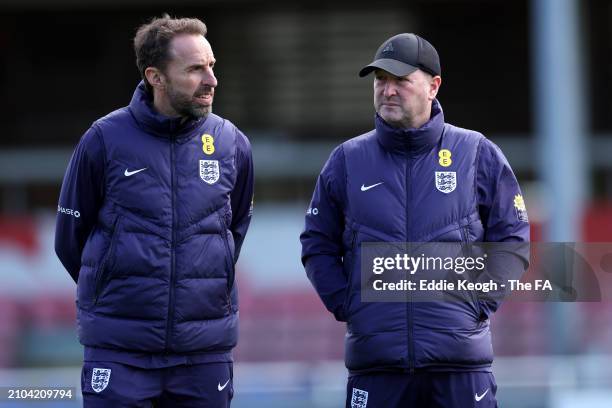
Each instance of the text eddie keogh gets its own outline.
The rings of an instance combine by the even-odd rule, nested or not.
[[[486,254],[479,257],[427,257],[423,254],[417,257],[406,254],[397,254],[393,257],[373,257],[372,272],[376,275],[380,275],[386,271],[392,270],[409,272],[410,276],[420,271],[441,271],[448,272],[452,271],[459,275],[473,271],[477,273],[482,272],[485,268]],[[480,291],[485,293],[498,290],[498,284],[492,280],[488,282],[472,282],[468,280],[459,280],[451,282],[444,279],[438,280],[423,279],[416,281],[403,279],[398,282],[385,282],[381,279],[377,279],[372,282],[374,291],[411,291],[420,290],[424,291],[473,290]]]

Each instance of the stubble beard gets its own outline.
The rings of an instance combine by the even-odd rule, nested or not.
[[[194,94],[190,96],[175,90],[175,88],[171,85],[166,89],[170,106],[181,116],[186,117],[192,117],[198,119],[206,118],[212,111],[212,104],[208,106],[202,106],[193,101]],[[205,90],[199,90],[195,93],[201,93]]]

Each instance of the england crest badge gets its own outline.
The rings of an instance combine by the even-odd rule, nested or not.
[[[441,171],[443,172],[435,171],[435,184],[437,189],[441,192],[446,194],[450,193],[455,190],[457,185],[456,172],[452,171]]]
[[[368,399],[368,392],[360,389],[354,388],[352,389],[351,404],[351,408],[366,408]]]
[[[96,393],[100,393],[102,391],[108,386],[111,374],[111,369],[93,368],[91,379],[91,384],[92,388]]]
[[[200,178],[208,184],[212,185],[218,181],[220,176],[220,169],[218,160],[200,160]]]

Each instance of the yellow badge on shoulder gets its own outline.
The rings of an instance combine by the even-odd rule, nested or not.
[[[213,154],[215,150],[214,143],[214,139],[212,135],[208,134],[204,134],[201,138],[203,145],[203,149],[204,153],[208,155],[212,155]]]
[[[522,195],[518,194],[514,196],[514,206],[517,212],[517,216],[519,220],[524,222],[528,222],[528,217],[525,204]]]
[[[449,167],[452,163],[452,158],[451,160],[452,153],[447,149],[442,149],[438,152],[439,160],[439,164],[443,167]]]
[[[518,211],[526,211],[526,207],[522,195],[518,194],[514,197],[514,205]]]

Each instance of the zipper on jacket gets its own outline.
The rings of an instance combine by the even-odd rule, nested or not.
[[[470,257],[473,256],[470,239],[469,238],[469,224],[460,229],[461,233],[462,243],[462,256]],[[475,291],[471,290],[468,293],[472,302],[473,302],[477,312],[479,318],[481,317],[482,311],[479,298]]]
[[[463,243],[469,244],[469,229],[468,225],[461,227],[461,235]]]
[[[224,217],[219,214],[218,213],[218,217],[222,231],[221,232],[222,237],[226,253],[226,265],[228,268],[228,281],[227,285],[228,303],[228,308],[231,315],[232,312],[232,306],[231,291],[233,287],[234,283],[235,275],[235,269],[234,260],[231,254],[228,238],[227,227],[224,220]]]
[[[113,253],[116,240],[117,231],[117,227],[120,216],[117,216],[113,223],[110,241],[108,250],[103,259],[99,268],[96,280],[94,301],[93,305],[95,306],[97,303],[102,290],[102,286],[105,279],[105,269],[108,262]]]
[[[175,150],[176,138],[173,134],[170,140],[171,154],[171,215],[172,219],[171,232],[171,270],[169,288],[169,295],[168,312],[166,330],[166,335],[165,352],[168,353],[169,351],[170,338],[172,329],[172,321],[174,313],[174,296],[175,274],[175,256],[176,228],[175,221],[176,223],[175,210],[175,161]]]
[[[348,310],[350,302],[351,290],[353,271],[356,262],[355,261],[357,255],[355,250],[356,244],[357,231],[352,228],[351,235],[351,240],[349,249],[351,252],[351,262],[348,269],[348,274],[347,281],[348,281],[346,297],[345,297],[343,305],[343,312],[345,313],[345,317],[348,321]]]
[[[415,373],[415,363],[414,346],[413,313],[414,311],[410,291],[406,292],[408,297],[407,306],[408,343],[408,361],[409,371],[411,375]],[[406,236],[407,242],[411,241],[410,233],[411,227],[411,216],[410,212],[411,196],[411,171],[412,161],[410,155],[410,150],[408,149],[406,153],[407,158],[406,167],[406,177],[405,181],[406,195]],[[407,249],[411,252],[411,245]]]

